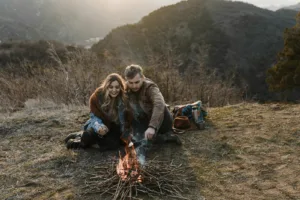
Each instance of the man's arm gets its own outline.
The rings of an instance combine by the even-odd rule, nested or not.
[[[151,139],[152,139],[152,137],[159,129],[161,125],[164,118],[165,101],[158,87],[154,86],[151,86],[148,90],[148,96],[150,99],[153,105],[152,113],[151,118],[149,123],[148,128],[145,133],[145,137]]]

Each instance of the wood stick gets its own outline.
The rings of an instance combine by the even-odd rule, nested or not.
[[[164,161],[153,160],[148,162],[145,166],[139,168],[136,176],[132,177],[129,175],[126,180],[122,180],[116,172],[116,163],[113,163],[107,167],[107,163],[101,163],[101,166],[95,166],[94,169],[98,170],[97,173],[86,173],[91,176],[89,181],[85,181],[85,186],[82,188],[86,191],[85,194],[90,193],[98,193],[101,195],[110,195],[112,199],[138,199],[139,192],[145,194],[151,197],[156,197],[166,195],[172,198],[181,199],[188,199],[182,195],[185,191],[189,191],[188,185],[189,186],[196,181],[189,180],[192,176],[192,171],[180,164],[176,165],[173,161],[170,163]],[[141,176],[141,182],[137,181],[139,176]],[[100,182],[96,180],[100,178]]]

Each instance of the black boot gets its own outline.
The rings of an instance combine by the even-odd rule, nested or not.
[[[81,139],[82,133],[83,132],[73,132],[75,133],[71,133],[65,138],[64,142],[66,143],[71,139],[76,139],[74,138],[80,137]]]
[[[66,144],[67,149],[75,149],[84,148],[84,146],[82,142],[81,141],[81,137],[78,137],[74,139],[69,139]]]

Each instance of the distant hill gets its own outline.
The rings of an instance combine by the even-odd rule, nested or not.
[[[164,7],[153,12],[143,18],[138,24],[126,25],[115,29],[102,40],[93,46],[92,50],[98,53],[104,59],[107,54],[113,55],[121,61],[126,64],[134,62],[144,65],[149,65],[153,64],[153,56],[155,56],[157,61],[163,62],[170,54],[175,59],[172,63],[172,67],[183,72],[189,68],[197,69],[197,67],[205,66],[209,69],[215,69],[221,76],[232,72],[237,78],[235,83],[247,88],[251,94],[267,98],[267,87],[265,83],[265,72],[276,60],[276,54],[283,46],[283,31],[287,28],[295,25],[295,21],[296,11],[288,10],[280,10],[275,12],[256,7],[250,4],[239,2],[233,2],[218,0],[188,0],[169,6]]]
[[[137,22],[141,17],[158,8],[162,5],[175,2],[180,0],[168,0],[164,2],[154,3],[150,1],[145,1],[129,0],[125,2],[113,0],[109,1],[103,0],[88,0],[84,1],[80,0],[66,0],[62,1],[58,0],[0,0],[0,41],[15,40],[37,40],[42,39],[49,40],[57,40],[70,43],[81,42],[90,38],[103,37],[113,28],[123,24]]]
[[[29,62],[34,65],[35,64],[51,66],[57,65],[57,61],[53,57],[49,51],[53,50],[57,55],[62,62],[66,62],[70,56],[74,53],[82,51],[88,51],[82,48],[69,45],[65,45],[56,41],[38,40],[40,41],[22,41],[4,42],[0,44],[0,71],[4,69],[14,73],[20,73],[22,66],[19,64],[25,62],[23,61]],[[10,65],[15,65],[12,69]]]

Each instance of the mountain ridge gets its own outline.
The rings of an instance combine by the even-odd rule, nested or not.
[[[221,75],[229,71],[239,75],[240,86],[249,88],[250,92],[254,95],[258,95],[267,96],[267,86],[265,82],[265,70],[276,62],[276,54],[280,51],[283,46],[283,33],[284,29],[295,25],[295,21],[296,11],[288,10],[280,10],[275,12],[260,8],[250,4],[241,2],[231,2],[219,0],[213,0],[209,1],[203,0],[198,1],[192,0],[177,3],[177,4],[164,7],[153,12],[143,18],[139,23],[135,24],[122,26],[111,31],[104,39],[93,45],[92,50],[105,60],[104,53],[108,52],[120,60],[125,64],[132,62],[140,63],[142,65],[152,65],[148,58],[150,52],[156,56],[163,56],[167,46],[172,49],[172,52],[177,61],[173,63],[173,67],[182,71],[190,67],[196,68],[202,65],[210,69],[215,69],[219,71]]]

